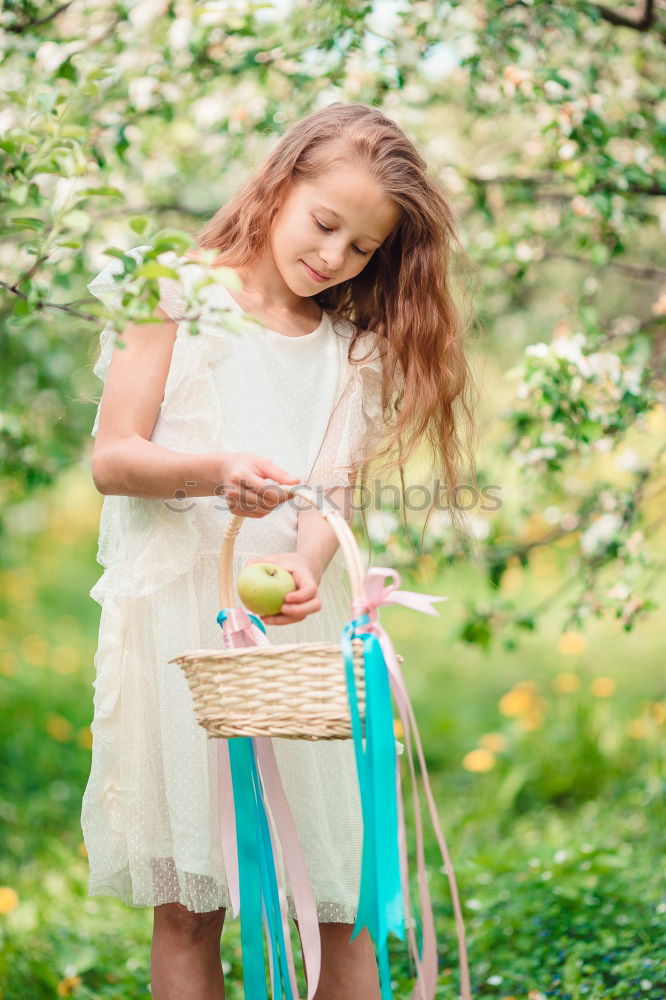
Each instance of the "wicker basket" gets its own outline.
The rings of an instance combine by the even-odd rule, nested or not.
[[[218,650],[198,650],[178,656],[169,661],[180,665],[188,680],[197,720],[208,732],[209,737],[263,736],[311,740],[352,738],[352,731],[342,646],[332,642],[302,642],[282,645],[264,645]],[[307,488],[284,489],[291,496],[298,496],[318,510],[335,532],[349,572],[352,597],[352,614],[362,613],[364,604],[363,571],[361,556],[352,531],[340,512],[322,496],[320,507]],[[219,562],[219,591],[221,608],[233,608],[232,562],[234,541],[244,520],[243,516],[235,515],[224,531]],[[352,638],[355,683],[361,720],[365,714],[365,687],[362,638]]]

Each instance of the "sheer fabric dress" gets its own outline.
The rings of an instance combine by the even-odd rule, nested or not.
[[[222,532],[231,515],[222,497],[164,500],[105,495],[101,512],[98,559],[104,570],[89,595],[102,606],[95,666],[91,769],[82,800],[81,823],[89,864],[89,895],[111,895],[135,907],[177,902],[198,913],[230,905],[220,845],[216,743],[195,720],[186,677],[170,658],[192,649],[221,648],[217,571]],[[348,462],[364,452],[381,420],[381,359],[368,332],[354,343],[355,364],[347,360],[353,325],[325,312],[315,332],[294,338],[257,326],[239,333],[223,320],[200,324],[194,335],[179,321],[163,400],[150,440],[178,452],[244,451],[266,456],[310,486],[348,485]],[[362,825],[352,740],[301,741],[273,739],[276,758],[298,830],[321,921],[354,922],[361,863]],[[350,612],[349,580],[339,549],[320,581],[321,611],[292,626],[265,626],[271,643],[338,639]],[[295,550],[299,501],[287,501],[263,518],[246,518],[234,545],[234,580],[248,558]],[[188,288],[206,272],[202,266],[170,252],[160,258],[179,273],[179,280],[160,278],[162,308],[174,319],[181,317]],[[112,260],[87,287],[109,307],[118,302],[118,261]],[[108,322],[100,334],[100,354],[93,371],[104,382],[115,345],[115,333]],[[204,290],[217,305],[240,315],[241,309],[225,288],[217,283]],[[99,407],[91,434],[97,434]],[[142,246],[130,252],[140,260]],[[289,913],[296,914],[288,892]]]

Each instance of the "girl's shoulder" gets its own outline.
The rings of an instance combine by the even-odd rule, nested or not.
[[[120,306],[123,288],[123,282],[118,280],[125,270],[121,259],[114,256],[98,271],[90,282],[86,286],[90,292],[104,304],[107,308],[114,309]],[[146,244],[125,250],[125,254],[133,258],[139,263],[143,260],[145,250],[150,249]]]
[[[195,282],[209,280],[209,269],[187,252],[179,253],[174,250],[166,250],[157,256],[158,263],[169,269],[171,275],[160,274],[157,279],[160,293],[159,305],[168,316],[175,320],[179,319],[186,309],[187,299],[193,289]],[[123,261],[118,257],[113,256],[85,287],[111,311],[120,307],[123,292],[132,279],[132,275],[124,275]],[[150,245],[138,245],[122,252],[141,263]]]

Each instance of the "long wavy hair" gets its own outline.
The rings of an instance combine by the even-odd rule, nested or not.
[[[262,255],[269,239],[271,224],[293,182],[313,182],[336,164],[344,164],[371,177],[382,191],[400,210],[399,221],[359,274],[313,296],[322,309],[349,320],[356,329],[348,350],[351,358],[356,340],[364,331],[374,331],[383,358],[382,395],[384,426],[374,450],[352,471],[356,485],[364,486],[371,464],[379,476],[400,472],[403,518],[405,507],[404,465],[415,452],[429,449],[433,474],[447,488],[452,526],[470,539],[465,515],[455,501],[455,486],[476,484],[475,451],[476,431],[471,396],[474,386],[462,343],[474,319],[469,289],[455,279],[466,273],[477,279],[476,267],[463,250],[458,234],[454,213],[436,182],[429,176],[427,162],[397,124],[376,108],[362,103],[335,102],[297,121],[276,144],[266,159],[224,206],[219,209],[194,236],[198,248],[217,250],[216,263],[243,268]],[[423,525],[424,533],[433,505]]]

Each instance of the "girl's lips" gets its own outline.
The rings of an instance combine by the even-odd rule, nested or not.
[[[322,276],[317,272],[316,272],[305,263],[305,261],[301,261],[306,269],[311,278],[319,282],[323,282],[329,280],[326,276]]]

